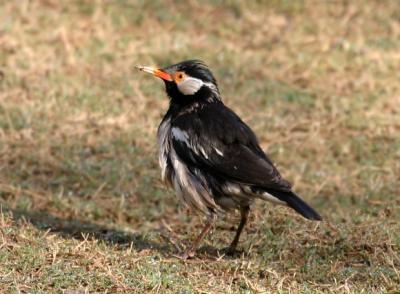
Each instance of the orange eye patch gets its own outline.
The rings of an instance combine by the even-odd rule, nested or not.
[[[184,72],[180,71],[178,73],[177,71],[174,75],[174,80],[177,84],[178,83],[182,81],[186,78],[186,74]]]

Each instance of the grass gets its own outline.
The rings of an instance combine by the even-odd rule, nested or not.
[[[180,1],[0,1],[0,220],[0,289],[5,293],[239,293],[398,293],[400,289],[400,137],[400,91],[398,79],[400,37],[399,6],[395,1],[366,1],[361,5],[352,2],[276,1],[244,3],[237,1],[184,2]],[[201,58],[211,66],[218,80],[224,101],[247,121],[259,136],[260,142],[298,192],[322,214],[327,221],[319,224],[306,221],[287,209],[257,201],[240,245],[246,253],[236,259],[220,256],[217,250],[229,244],[238,220],[237,214],[221,219],[200,250],[198,258],[186,261],[175,258],[176,248],[162,237],[168,227],[187,245],[201,228],[202,219],[182,209],[173,193],[161,184],[156,155],[155,131],[168,105],[161,82],[132,70],[136,64],[167,65],[187,58]]]

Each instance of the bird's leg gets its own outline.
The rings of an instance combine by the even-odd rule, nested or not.
[[[205,226],[190,248],[186,250],[182,257],[184,259],[194,257],[196,251],[199,246],[200,243],[208,233],[210,231],[216,220],[216,216],[217,215],[213,214],[211,216],[207,218],[207,221]]]
[[[241,215],[241,219],[234,238],[227,250],[227,254],[234,254],[236,250],[237,245],[239,241],[240,236],[246,223],[247,222],[250,209],[250,207],[248,206],[243,206],[245,207],[241,207],[240,211]]]

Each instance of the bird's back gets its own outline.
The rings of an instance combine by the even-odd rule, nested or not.
[[[184,201],[192,207],[205,211],[228,210],[232,208],[238,208],[242,205],[247,205],[257,197],[280,203],[283,202],[270,195],[266,196],[266,189],[285,191],[290,191],[290,184],[283,179],[272,163],[259,146],[257,139],[252,131],[234,112],[219,101],[184,108],[177,111],[170,109],[160,125],[158,132],[159,150],[159,159],[163,177],[166,181],[172,185]]]

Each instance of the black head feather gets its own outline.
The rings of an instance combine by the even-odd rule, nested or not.
[[[203,61],[199,60],[187,60],[167,67],[162,70],[164,70],[168,72],[183,71],[190,76],[203,80],[204,82],[208,82],[213,84],[216,85],[216,81],[211,71],[208,67]]]
[[[208,84],[212,86],[211,88],[207,86],[203,86],[200,90],[193,95],[184,95],[179,91],[177,86],[174,81],[165,81],[167,94],[171,98],[172,102],[175,102],[179,104],[189,104],[195,101],[201,101],[220,100],[218,88],[216,80],[208,66],[204,62],[200,60],[187,60],[162,68],[162,70],[168,73],[172,74],[179,71],[183,71],[189,76],[199,79]]]

